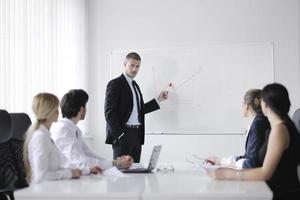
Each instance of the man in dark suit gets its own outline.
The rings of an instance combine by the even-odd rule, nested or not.
[[[105,143],[112,144],[114,160],[123,155],[131,155],[136,163],[140,161],[141,151],[145,136],[145,114],[146,114],[159,109],[159,102],[168,99],[168,91],[162,91],[156,99],[153,99],[146,103],[144,103],[143,96],[137,83],[133,80],[140,68],[141,60],[140,56],[137,53],[133,52],[127,55],[124,64],[125,71],[122,75],[110,81],[107,86],[106,90],[105,107],[106,129],[106,139]]]

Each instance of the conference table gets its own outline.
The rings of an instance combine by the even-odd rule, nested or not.
[[[83,176],[79,179],[52,181],[46,181],[15,192],[15,196],[16,200],[20,199],[29,200],[37,199],[46,200],[54,199],[57,200],[72,200],[95,199],[100,199],[115,200],[119,199],[134,200],[173,200],[182,199],[186,200],[207,199],[228,199],[232,200],[237,199],[256,199],[263,200],[272,199],[272,192],[264,181],[226,181],[214,180],[201,170],[187,169],[180,169],[175,167],[175,171],[160,172],[141,174],[128,174],[121,176],[93,175],[87,176]]]

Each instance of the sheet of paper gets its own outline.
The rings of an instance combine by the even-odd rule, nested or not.
[[[127,177],[127,175],[126,175],[119,170],[115,167],[111,167],[111,168],[104,170],[102,174],[103,176],[107,176],[120,177]]]

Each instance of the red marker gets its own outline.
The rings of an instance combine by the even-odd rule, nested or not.
[[[212,161],[207,159],[200,158],[199,156],[195,155],[193,155],[194,157],[205,162],[205,163],[209,163],[213,165],[215,165],[215,162]]]
[[[173,86],[174,85],[170,82],[168,85],[168,86],[165,90],[165,92],[169,92],[169,88],[172,88]]]
[[[205,159],[207,160],[204,160],[208,163],[213,164],[211,165],[215,165],[215,163],[213,161]]]

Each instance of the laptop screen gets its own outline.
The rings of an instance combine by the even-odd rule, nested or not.
[[[153,149],[150,159],[149,166],[148,164],[148,169],[152,171],[156,167],[160,153],[162,146],[163,145],[156,145],[158,146],[154,146]]]

